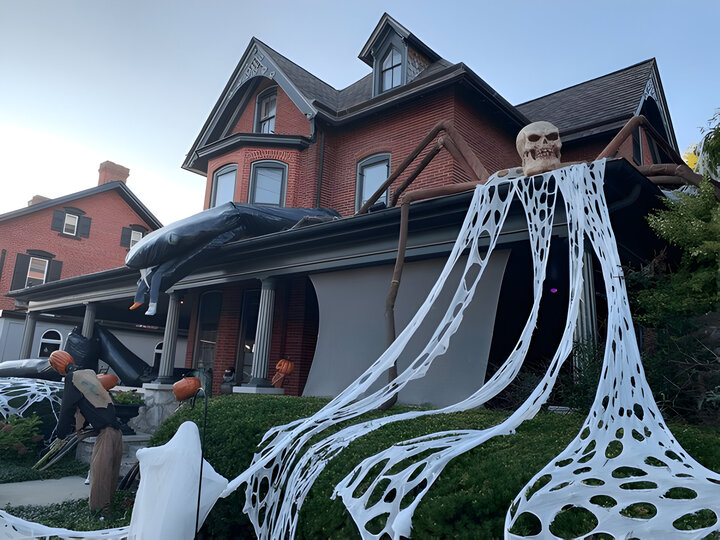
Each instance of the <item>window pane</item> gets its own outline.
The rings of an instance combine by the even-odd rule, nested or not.
[[[274,133],[275,120],[274,116],[270,118],[261,122],[260,127],[260,133]]]
[[[276,95],[272,95],[264,99],[262,105],[262,117],[265,118],[269,116],[274,116],[276,109]]]
[[[401,62],[401,56],[399,52],[395,49],[392,49],[391,55],[392,59],[392,65],[395,66],[400,64]]]
[[[45,283],[45,279],[48,262],[48,260],[31,257],[27,276],[26,287]]]
[[[386,70],[388,71],[384,71],[382,75],[383,79],[382,84],[382,90],[387,90],[393,87],[392,82],[392,70]]]
[[[397,66],[393,68],[392,73],[392,86],[393,88],[400,85],[401,81],[401,67]]]
[[[390,69],[392,66],[392,54],[388,54],[385,58],[382,64],[382,69],[385,70]]]
[[[280,206],[281,202],[282,189],[284,172],[283,169],[275,167],[255,167],[255,179],[252,203]]]
[[[361,170],[362,188],[362,200],[360,206],[366,202],[388,177],[388,160],[384,160],[363,167]],[[384,200],[387,202],[387,191],[386,191]],[[382,197],[377,201],[379,202],[384,201]]]
[[[78,216],[70,214],[66,214],[65,219],[63,230],[63,234],[75,235],[77,230]]]
[[[217,206],[234,200],[235,180],[236,170],[233,169],[215,176],[215,184],[214,189],[215,189],[213,206]]]
[[[134,229],[131,233],[130,247],[132,248],[133,246],[143,238],[143,233],[140,231],[134,231]]]

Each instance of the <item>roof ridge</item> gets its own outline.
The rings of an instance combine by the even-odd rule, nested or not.
[[[515,105],[515,107],[520,107],[562,92],[611,76],[624,71],[628,71],[634,68],[636,68],[644,64],[651,64],[656,62],[655,56],[651,58],[634,64],[633,65],[618,69],[614,71],[569,86],[532,99]]]
[[[252,37],[264,47],[268,49],[273,53],[278,55],[291,64],[309,75],[333,91],[338,92],[338,90],[331,85],[298,64],[284,55],[265,43],[257,37]]]

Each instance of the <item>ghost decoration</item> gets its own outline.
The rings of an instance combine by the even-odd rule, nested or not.
[[[536,175],[561,167],[561,157],[560,152],[562,145],[557,127],[547,121],[538,121],[525,126],[519,133],[516,139],[516,148],[522,159],[522,168],[525,176]]]

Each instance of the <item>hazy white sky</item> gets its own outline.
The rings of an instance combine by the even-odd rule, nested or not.
[[[532,1],[375,1],[195,0],[0,0],[0,214],[25,206],[34,194],[56,197],[96,185],[98,163],[108,159],[131,169],[128,185],[164,224],[202,210],[205,179],[179,167],[253,35],[336,88],[344,88],[370,71],[356,56],[385,10],[447,60],[464,62],[514,105],[655,56],[681,150],[699,139],[700,129],[720,105],[720,70],[717,39],[720,3],[714,0]]]

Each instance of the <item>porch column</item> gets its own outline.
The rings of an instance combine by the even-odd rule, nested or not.
[[[28,312],[25,320],[23,336],[20,354],[21,359],[31,358],[32,347],[34,336],[38,316],[38,312]]]
[[[168,384],[173,382],[173,373],[176,350],[179,316],[179,294],[174,292],[169,294],[169,301],[164,332],[163,343],[158,376],[155,382]]]
[[[258,317],[254,347],[253,362],[251,370],[251,379],[246,386],[265,387],[270,387],[272,383],[267,379],[268,373],[268,364],[272,333],[273,314],[274,306],[276,281],[270,277],[262,280]]]
[[[82,328],[82,336],[90,340],[93,336],[94,328],[96,312],[96,304],[93,302],[89,302],[85,304],[85,310]]]
[[[583,285],[579,308],[578,323],[575,330],[574,340],[589,345],[596,343],[598,330],[597,325],[597,312],[595,298],[593,263],[592,253],[587,245],[583,257]]]

